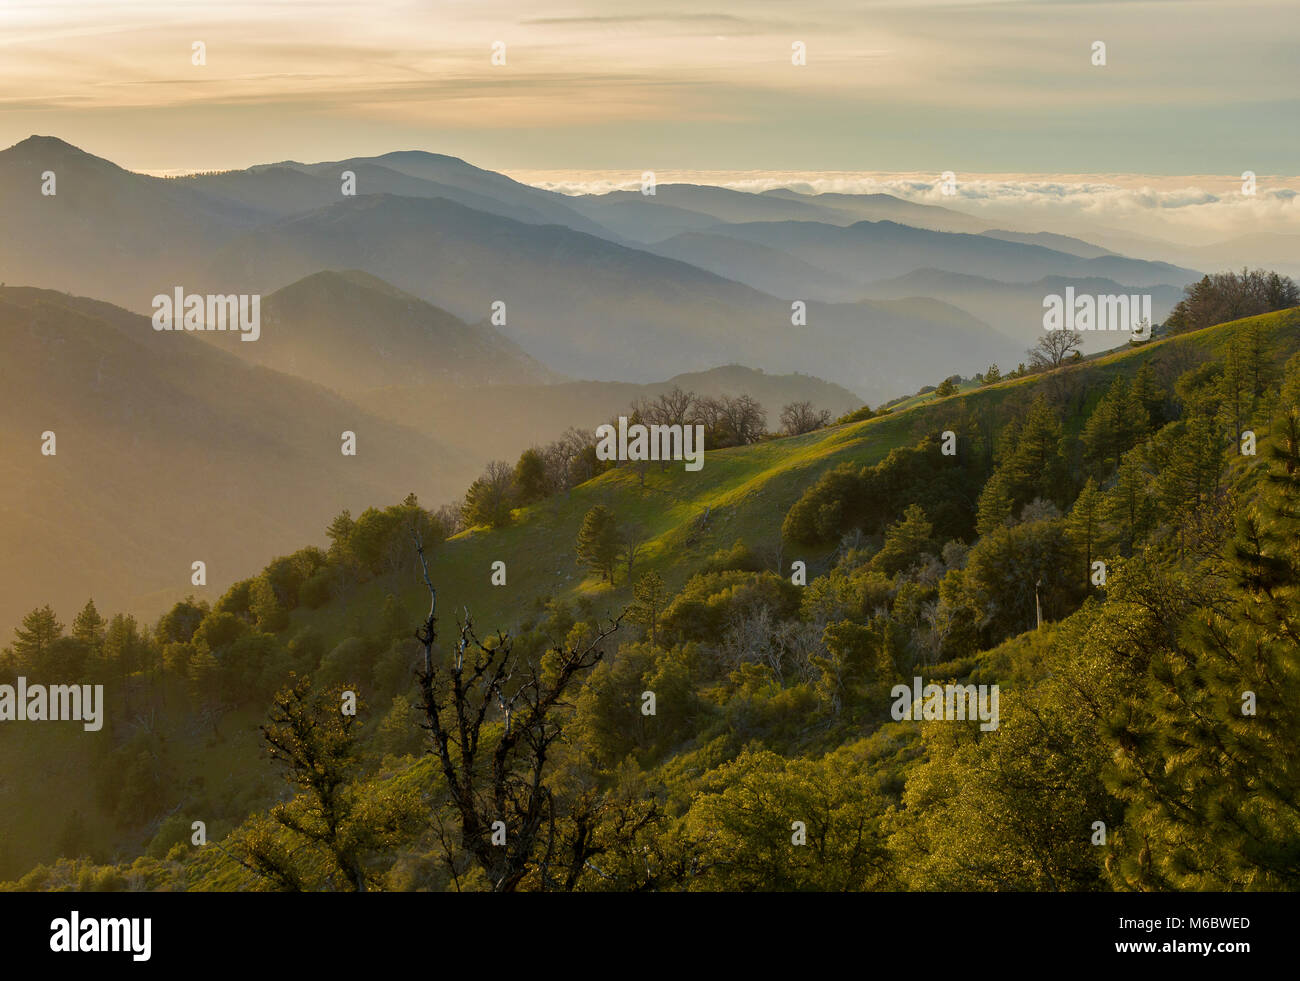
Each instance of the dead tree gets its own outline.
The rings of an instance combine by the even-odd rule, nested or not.
[[[467,611],[449,665],[437,664],[434,653],[437,593],[429,577],[422,543],[417,536],[415,544],[431,599],[428,615],[415,635],[424,648],[424,662],[417,679],[427,729],[461,828],[461,844],[485,872],[494,891],[513,891],[532,870],[539,871],[543,889],[548,885],[547,867],[557,860],[555,826],[557,803],[544,777],[549,751],[562,734],[560,711],[569,706],[562,700],[567,690],[603,658],[602,643],[619,628],[622,614],[591,638],[569,649],[555,647],[543,667],[514,654],[510,637],[499,632],[486,644],[479,642]],[[563,865],[584,864],[582,853],[564,857]],[[501,731],[483,730],[491,712]]]

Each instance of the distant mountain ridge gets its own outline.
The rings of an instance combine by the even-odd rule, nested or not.
[[[0,448],[0,548],[8,558],[0,570],[0,625],[10,625],[34,606],[50,601],[62,610],[79,609],[91,595],[105,608],[150,612],[191,592],[212,599],[254,563],[320,538],[321,530],[341,508],[393,503],[412,490],[432,505],[458,496],[476,473],[478,463],[447,442],[371,414],[319,385],[248,363],[188,334],[155,332],[147,318],[95,300],[26,287],[4,287],[0,296],[0,428],[11,436]],[[191,586],[191,564],[206,561],[208,586]],[[356,433],[356,457],[342,455],[342,432]],[[41,452],[43,432],[54,432],[56,453],[48,457]]]
[[[962,312],[946,308],[940,316],[915,317],[909,308],[868,303],[832,304],[809,302],[804,331],[794,323],[791,303],[690,265],[554,225],[530,225],[468,209],[447,199],[418,199],[379,195],[355,198],[253,229],[228,244],[205,270],[190,277],[205,291],[270,292],[322,269],[361,269],[471,322],[487,317],[495,302],[505,303],[506,323],[499,330],[548,367],[560,367],[567,375],[646,382],[735,360],[739,349],[748,365],[770,371],[799,371],[828,379],[878,401],[897,384],[915,388],[951,362],[956,369],[983,348],[1005,346],[994,330]]]
[[[978,363],[1023,355],[1003,324],[995,330],[948,292],[931,304],[867,300],[869,284],[929,267],[1011,283],[1060,275],[1179,287],[1200,274],[1178,267],[1105,254],[1091,258],[989,235],[932,230],[857,216],[888,214],[952,228],[981,224],[957,211],[876,195],[805,195],[792,191],[759,194],[694,185],[661,184],[653,197],[632,192],[572,197],[534,188],[450,156],[412,150],[312,164],[285,161],[223,173],[166,180],[133,173],[51,137],[34,137],[0,152],[0,279],[103,298],[144,314],[153,296],[176,288],[209,293],[272,293],[320,272],[359,269],[468,324],[483,324],[496,307],[502,318],[476,355],[464,350],[441,368],[425,357],[349,347],[337,323],[330,330],[332,356],[266,338],[240,356],[282,369],[313,362],[309,373],[336,388],[369,387],[385,364],[404,382],[465,368],[482,380],[518,382],[542,372],[643,383],[738,360],[770,372],[804,372],[839,384],[876,403]],[[393,309],[392,337],[414,353],[412,326]],[[41,195],[41,174],[53,170],[59,179],[57,196]],[[339,313],[318,302],[314,309],[331,325]],[[498,371],[484,371],[488,350],[500,353]],[[344,195],[344,174],[356,176],[355,196]],[[690,227],[647,245],[682,220]],[[468,336],[443,330],[443,340]],[[351,321],[366,319],[354,306]]]
[[[840,227],[811,222],[761,222],[725,225],[713,229],[716,233],[786,252],[812,265],[863,283],[904,274],[920,268],[933,268],[1011,282],[1020,282],[1047,275],[1107,276],[1138,285],[1183,285],[1200,277],[1195,270],[1108,254],[1090,259],[1031,244],[966,233],[935,232],[887,221],[863,221]]]
[[[564,378],[533,359],[486,322],[470,326],[450,314],[367,273],[352,270],[314,273],[267,296],[262,308],[263,336],[255,343],[243,343],[235,335],[216,333],[200,335],[250,362],[309,379],[347,396],[378,387],[439,382],[467,385],[546,383]]]

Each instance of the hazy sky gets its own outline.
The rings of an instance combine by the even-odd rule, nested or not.
[[[135,170],[217,169],[287,158],[318,160],[404,148],[437,149],[498,170],[659,170],[1227,174],[1296,174],[1300,169],[1299,5],[1296,0],[1195,0],[930,2],[728,0],[712,4],[610,0],[551,4],[482,0],[330,2],[326,0],[167,3],[114,0],[0,0],[0,146],[36,133],[57,136]],[[807,66],[790,64],[795,41],[807,44]],[[1092,42],[1106,43],[1107,65],[1092,65]],[[505,42],[506,66],[490,64],[494,41]],[[191,64],[194,41],[206,44],[206,66]]]

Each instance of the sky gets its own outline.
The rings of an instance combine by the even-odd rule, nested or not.
[[[1296,175],[1300,170],[1299,4],[1294,0],[1191,0],[927,2],[729,0],[716,4],[606,0],[557,4],[481,0],[333,2],[329,0],[158,3],[115,0],[0,0],[0,146],[35,133],[59,137],[131,169],[159,172],[235,168],[279,159],[324,160],[404,149],[435,149],[505,172],[614,174],[641,171],[1218,175]],[[794,44],[805,45],[806,65],[791,64]],[[194,43],[205,45],[205,65],[192,64]],[[1105,43],[1105,65],[1092,64],[1097,41]],[[504,43],[504,64],[492,64],[494,42]]]

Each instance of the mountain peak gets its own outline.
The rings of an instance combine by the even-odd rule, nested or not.
[[[57,137],[34,134],[7,149],[16,150],[30,149],[46,151],[53,151],[63,153],[73,153],[88,156],[83,150]]]
[[[398,288],[382,278],[358,269],[326,269],[306,276],[277,290],[272,297],[282,299],[312,291],[331,290],[378,293],[409,303],[417,304],[432,309],[438,309],[431,304]],[[458,319],[445,311],[437,310],[452,320]]]
[[[32,135],[0,153],[0,157],[11,156],[18,158],[38,157],[43,162],[52,162],[74,160],[83,163],[89,163],[116,171],[127,172],[122,168],[106,159],[95,156],[76,146],[54,136]]]
[[[468,167],[474,167],[463,159],[455,156],[422,150],[398,150],[388,152],[373,158],[378,160],[391,159],[432,160],[444,161]]]

